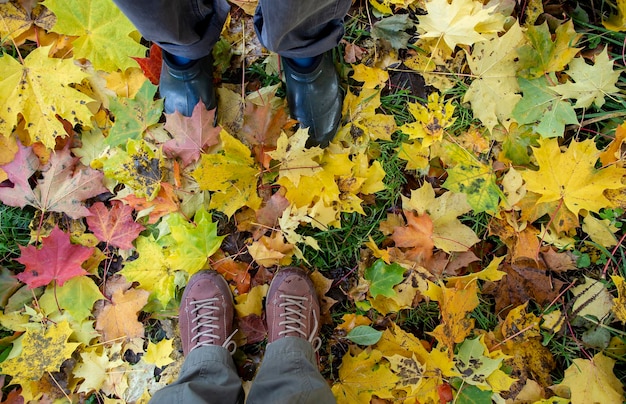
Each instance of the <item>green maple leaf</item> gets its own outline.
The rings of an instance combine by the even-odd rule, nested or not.
[[[379,294],[387,297],[392,297],[396,295],[396,291],[392,288],[403,280],[404,268],[395,263],[388,265],[383,261],[379,259],[370,267],[365,270],[364,278],[370,282],[370,293],[375,299]]]
[[[372,37],[375,39],[383,39],[388,41],[394,49],[400,49],[407,48],[408,41],[412,37],[406,31],[414,26],[413,22],[409,20],[409,14],[399,14],[383,18],[372,26]]]
[[[547,73],[561,71],[571,61],[581,48],[574,47],[582,35],[576,33],[572,20],[570,20],[556,28],[554,42],[552,39],[552,35],[549,30],[547,22],[541,25],[528,27],[526,34],[529,43],[519,48],[518,53],[520,58],[521,72],[522,75],[530,78],[537,78]]]
[[[194,223],[189,223],[181,214],[172,214],[168,220],[171,234],[165,242],[169,244],[169,249],[170,253],[167,259],[172,268],[183,270],[192,275],[202,269],[205,265],[208,258],[218,250],[225,236],[217,236],[217,222],[212,222],[212,215],[202,208],[196,212],[194,219]]]
[[[70,314],[77,323],[80,323],[92,314],[92,309],[94,304],[97,300],[104,299],[104,297],[93,280],[87,276],[83,276],[70,279],[61,286],[49,285],[44,294],[40,299],[40,306],[50,313],[56,311],[59,307]]]
[[[140,140],[143,134],[149,127],[158,123],[163,110],[163,99],[153,101],[158,87],[146,80],[133,99],[123,98],[111,98],[110,109],[115,118],[113,125],[105,142],[108,146],[115,147],[124,144],[130,139]]]
[[[535,131],[545,138],[557,137],[563,135],[566,124],[574,124],[578,122],[576,114],[571,104],[549,86],[546,77],[542,77],[532,80],[528,80],[520,77],[518,81],[524,97],[516,104],[512,114],[519,124],[525,124],[532,125]]]
[[[244,206],[256,209],[260,208],[261,200],[257,193],[257,188],[259,169],[251,155],[249,148],[223,130],[220,134],[223,147],[224,154],[204,154],[197,169],[193,172],[193,176],[197,181],[201,190],[213,191],[209,207],[221,211],[230,217],[234,214],[236,210]]]
[[[155,152],[142,140],[137,141],[130,139],[127,144],[127,151],[116,149],[114,155],[103,160],[103,169],[105,176],[115,179],[133,189],[137,197],[144,197],[149,201],[154,199],[160,189],[160,185],[163,173],[163,161],[160,150]]]
[[[465,193],[467,197],[467,201],[475,212],[496,212],[499,200],[503,195],[496,183],[495,175],[490,167],[484,164],[468,152],[456,144],[449,144],[448,149],[449,152],[448,157],[455,163],[454,167],[447,169],[448,177],[442,186],[454,192]]]
[[[480,342],[480,338],[465,340],[459,347],[458,353],[455,358],[456,367],[465,382],[469,384],[477,386],[490,387],[486,379],[490,375],[499,368],[503,358],[493,359],[485,356],[486,346]]]
[[[130,67],[136,67],[137,63],[131,57],[144,57],[146,49],[130,36],[136,29],[111,0],[83,0],[79,1],[69,0],[46,0],[43,4],[57,16],[57,22],[51,30],[62,34],[79,37],[72,42],[73,46],[74,58],[86,58],[91,62],[95,69],[107,71],[125,70]]]
[[[126,261],[124,267],[120,272],[128,281],[140,283],[140,288],[149,292],[151,298],[155,298],[165,307],[175,297],[176,280],[176,270],[171,267],[170,263],[166,260],[165,249],[150,235],[149,237],[139,236],[136,241],[136,247],[139,257],[133,261]]]
[[[620,71],[613,70],[613,61],[609,59],[607,47],[603,51],[596,56],[594,65],[590,65],[585,62],[584,58],[580,57],[572,60],[566,73],[575,82],[569,82],[555,86],[555,91],[567,98],[576,100],[575,108],[585,108],[591,106],[592,102],[598,108],[602,107],[605,101],[605,95],[620,91],[615,85],[617,82],[621,73]]]

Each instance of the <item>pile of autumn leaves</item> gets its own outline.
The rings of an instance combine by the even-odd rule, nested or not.
[[[126,401],[147,400],[152,392],[174,379],[182,359],[173,346],[175,333],[166,314],[176,314],[176,295],[191,275],[209,265],[227,278],[235,288],[240,344],[263,341],[262,304],[270,268],[303,258],[302,247],[319,249],[316,239],[300,233],[303,226],[323,230],[341,226],[341,213],[360,213],[386,185],[378,144],[403,136],[396,153],[410,171],[432,179],[445,174],[446,181],[435,188],[427,181],[400,200],[399,209],[380,223],[383,241],[371,239],[347,295],[362,314],[346,314],[334,333],[351,341],[332,389],[339,402],[369,402],[373,397],[410,402],[503,402],[504,398],[533,401],[583,402],[589,396],[605,403],[622,402],[623,392],[607,351],[619,356],[626,346],[618,338],[604,341],[590,319],[608,324],[626,321],[626,288],[620,273],[611,274],[617,297],[601,282],[588,277],[568,291],[572,303],[562,311],[551,306],[565,286],[558,276],[576,269],[571,255],[555,252],[575,245],[574,235],[581,230],[594,242],[608,249],[618,244],[615,223],[605,217],[609,210],[623,206],[623,163],[620,152],[626,128],[618,127],[613,142],[601,152],[591,139],[558,146],[566,125],[577,124],[576,110],[602,106],[606,96],[617,96],[618,72],[604,47],[585,59],[576,45],[581,38],[569,20],[552,29],[528,16],[524,28],[511,15],[515,2],[482,3],[471,0],[394,1],[369,2],[382,16],[371,30],[385,56],[366,66],[355,57],[371,57],[375,52],[348,43],[346,57],[354,58],[352,82],[344,103],[344,124],[330,147],[305,149],[306,130],[291,131],[283,99],[276,98],[277,86],[259,89],[242,99],[239,88],[219,87],[219,126],[213,127],[214,113],[197,107],[189,119],[173,113],[161,124],[162,100],[155,100],[160,62],[158,48],[152,48],[148,59],[132,26],[108,0],[47,0],[43,4],[14,0],[0,5],[0,35],[17,46],[18,57],[0,57],[0,177],[12,186],[0,188],[0,199],[5,205],[37,208],[32,240],[17,259],[26,269],[14,279],[4,267],[0,276],[3,311],[0,324],[14,333],[2,342],[12,346],[0,368],[19,389],[11,392],[28,400],[98,393]],[[387,69],[398,63],[398,49],[406,48],[415,25],[419,52],[407,51],[403,64],[423,75],[427,83],[443,92],[453,87],[456,73],[470,74],[464,98],[483,125],[454,134],[455,107],[434,91],[425,104],[407,104],[414,121],[398,125],[393,116],[381,114],[381,92],[389,80]],[[554,357],[542,343],[544,333],[556,334],[565,328],[568,317],[589,329],[582,342],[600,350],[596,356],[576,359],[560,384],[553,386]],[[441,318],[427,343],[393,324],[380,332],[372,321],[412,309],[425,300],[439,303]],[[508,251],[481,270],[466,274],[478,262],[474,248],[481,240],[459,217],[479,213],[490,215],[489,234],[500,239]],[[252,278],[249,264],[224,252],[212,210],[221,212],[251,236],[241,254],[249,253],[258,269]],[[477,330],[471,314],[478,305],[480,293],[492,293],[503,322],[494,330]],[[147,341],[139,312],[160,316],[168,337],[157,343]],[[245,58],[249,32],[225,30],[224,37],[234,53]],[[321,297],[333,283],[317,272],[312,275]],[[422,7],[417,26],[401,8]],[[531,299],[546,311],[539,317],[526,310]],[[334,301],[325,297],[323,307],[326,317]],[[614,29],[623,25],[623,15],[611,19]],[[276,68],[270,56],[266,65],[270,74]],[[143,354],[130,362],[128,352]]]

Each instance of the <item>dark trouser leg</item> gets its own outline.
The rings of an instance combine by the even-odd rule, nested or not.
[[[337,46],[343,35],[343,20],[351,4],[351,0],[260,0],[254,20],[255,26],[259,39],[264,46],[270,50],[288,58],[299,58],[317,56]]]
[[[191,59],[199,59],[209,54],[214,45],[218,40],[230,7],[226,0],[113,0],[117,5],[132,22],[145,38],[156,43],[169,53]]]

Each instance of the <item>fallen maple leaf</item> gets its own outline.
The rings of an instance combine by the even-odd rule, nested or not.
[[[276,150],[268,153],[271,157],[279,162],[280,175],[288,179],[296,186],[298,186],[301,176],[313,176],[318,172],[322,171],[322,167],[315,159],[323,154],[323,150],[319,147],[306,148],[305,145],[309,137],[308,133],[308,129],[299,129],[295,134],[289,137],[284,133],[278,138]]]
[[[80,344],[75,342],[67,342],[73,331],[67,321],[63,321],[56,324],[52,323],[46,328],[42,327],[27,331],[21,343],[22,347],[20,355],[6,360],[0,364],[2,373],[13,377],[12,384],[20,384],[25,386],[42,378],[48,372],[58,372],[63,362],[70,357],[74,351]]]
[[[163,151],[169,157],[174,157],[176,156],[181,158],[183,167],[187,166],[198,159],[203,150],[219,143],[219,135],[222,129],[220,126],[214,126],[216,109],[208,110],[204,107],[203,103],[198,103],[193,110],[191,118],[182,115],[178,110],[171,114],[166,114],[166,123],[164,127],[174,138],[163,144]]]
[[[493,294],[496,300],[496,311],[500,313],[506,314],[511,308],[516,307],[530,300],[537,302],[541,306],[548,304],[557,296],[564,284],[565,283],[548,275],[546,266],[542,261],[538,262],[532,258],[522,257],[510,264],[503,264],[501,268],[508,275],[498,282],[488,285],[484,288],[483,292]]]
[[[174,191],[174,187],[170,183],[162,182],[156,197],[150,201],[145,198],[140,198],[133,194],[128,195],[124,199],[134,210],[139,212],[143,210],[148,211],[148,224],[154,224],[162,217],[170,213],[178,211],[179,207],[179,200]]]
[[[407,221],[407,225],[403,227],[395,227],[392,237],[396,247],[407,248],[406,255],[408,259],[423,261],[427,260],[432,256],[434,245],[432,238],[433,230],[433,224],[431,218],[427,214],[417,215],[410,211],[403,211]]]
[[[69,279],[78,276],[86,275],[87,273],[80,265],[92,256],[94,249],[78,245],[74,245],[70,243],[70,235],[62,231],[56,226],[55,226],[48,237],[44,238],[40,250],[33,246],[24,247],[20,246],[21,256],[15,260],[26,266],[25,271],[17,275],[17,278],[28,285],[32,289],[40,286],[44,286],[55,280],[60,287]]]
[[[214,192],[211,199],[209,207],[221,210],[229,217],[233,215],[237,209],[247,206],[253,209],[258,209],[262,202],[257,192],[257,187],[259,170],[250,154],[250,150],[242,143],[222,129],[220,136],[223,146],[224,154],[203,155],[198,168],[194,170],[193,175],[202,190],[209,190]]]
[[[610,95],[620,90],[615,86],[621,74],[620,70],[613,70],[614,64],[613,60],[609,59],[607,46],[602,52],[597,55],[594,64],[589,66],[582,57],[573,59],[569,64],[569,69],[565,72],[575,82],[569,82],[555,86],[554,90],[567,98],[576,99],[575,108],[586,108],[594,104],[597,108],[601,108],[604,104],[606,95]]]
[[[590,398],[595,402],[602,403],[622,403],[624,399],[623,386],[622,382],[617,378],[613,372],[615,360],[606,356],[602,352],[598,352],[592,359],[584,359],[580,358],[574,359],[573,364],[565,370],[565,376],[560,384],[553,387],[559,396],[566,397],[571,397],[572,404],[584,404],[589,402]]]
[[[573,59],[581,48],[574,47],[582,36],[575,31],[573,20],[570,19],[556,28],[554,36],[550,32],[547,21],[540,25],[531,25],[527,27],[526,35],[530,42],[517,50],[520,57],[521,68],[525,69],[521,71],[522,74],[526,73],[528,78],[537,78],[542,76],[547,73],[552,72],[562,71],[567,64]]]
[[[472,52],[468,57],[468,63],[473,74],[477,76],[472,82],[463,99],[464,102],[470,102],[475,116],[482,121],[485,127],[491,131],[499,123],[508,128],[511,121],[511,116],[513,109],[520,98],[516,72],[519,62],[516,49],[526,41],[520,26],[517,22],[503,36],[494,38],[489,41],[476,44]]]
[[[442,287],[442,298],[440,302],[441,318],[441,323],[435,328],[431,334],[444,346],[448,348],[448,354],[451,359],[454,354],[454,346],[464,340],[474,328],[474,319],[467,316],[479,305],[477,282],[471,282],[463,286],[459,281],[456,286],[452,288]]]
[[[427,14],[419,17],[418,29],[423,33],[419,37],[426,38],[441,38],[453,51],[457,44],[471,45],[477,42],[488,39],[478,31],[486,32],[480,28],[492,26],[496,22],[497,29],[488,30],[492,32],[497,32],[502,29],[505,17],[493,12],[497,6],[494,2],[484,7],[482,3],[471,0],[452,0],[449,4],[448,0],[433,0],[425,2]]]
[[[162,51],[160,47],[155,43],[153,43],[150,48],[148,57],[132,57],[139,65],[145,76],[149,79],[152,84],[157,85],[159,84],[162,65]]]
[[[435,247],[439,248],[447,252],[458,251],[456,252],[466,251],[479,240],[475,233],[468,227],[462,224],[456,217],[470,211],[471,207],[467,202],[466,195],[450,191],[445,193],[439,197],[435,199],[435,193],[430,183],[426,182],[421,188],[411,191],[411,198],[402,197],[402,203],[403,209],[407,211],[414,210],[420,215],[427,213],[430,217],[432,221],[432,237]]]
[[[140,57],[144,55],[146,48],[137,42],[131,35],[135,28],[114,3],[104,0],[87,0],[76,3],[71,0],[46,0],[44,5],[57,15],[57,21],[53,28],[54,32],[79,37],[73,41],[73,52],[75,58],[84,58],[90,60],[96,69],[106,71],[125,70],[130,67],[137,67],[131,56]]]
[[[248,293],[250,289],[251,277],[249,271],[249,265],[243,262],[237,261],[230,257],[227,257],[220,249],[212,256],[211,267],[223,276],[226,280],[234,282],[239,293],[240,294]]]
[[[614,165],[598,169],[594,168],[600,154],[592,139],[580,142],[572,141],[565,152],[561,152],[557,139],[540,139],[538,147],[532,149],[540,169],[536,171],[527,170],[521,173],[526,183],[527,190],[541,195],[536,204],[562,201],[563,207],[577,216],[582,208],[595,213],[606,207],[614,206],[603,194],[605,190],[623,188],[622,179],[626,174],[626,170]]]
[[[79,123],[89,125],[92,114],[87,107],[87,103],[92,102],[91,98],[70,86],[71,83],[79,83],[88,76],[85,72],[75,65],[71,59],[57,59],[48,57],[49,47],[40,47],[34,49],[24,60],[22,64],[7,54],[0,58],[0,134],[11,134],[18,121],[18,114],[22,115],[26,122],[26,127],[33,142],[41,141],[47,148],[54,149],[56,136],[63,137],[67,135],[62,123],[57,116],[67,119],[73,124]],[[49,101],[53,95],[55,102]]]
[[[116,148],[113,155],[105,160],[103,164],[103,169],[105,176],[115,179],[126,185],[132,189],[137,197],[145,197],[147,201],[152,201],[157,195],[160,189],[164,166],[164,161],[160,150],[154,151],[149,144],[142,139],[137,141],[130,139],[126,146],[126,151]]]
[[[104,203],[98,202],[89,209],[92,215],[87,217],[87,223],[89,228],[100,241],[122,249],[133,249],[132,242],[136,239],[140,232],[144,230],[144,226],[134,221],[132,215],[133,211],[132,207],[125,205],[119,201],[112,201],[110,210],[105,207]]]
[[[68,148],[58,151],[51,156],[49,167],[43,171],[43,179],[39,180],[34,190],[30,188],[29,179],[34,172],[39,169],[37,158],[30,147],[26,148],[18,143],[19,150],[13,162],[3,166],[10,180],[14,184],[14,188],[0,188],[0,200],[7,205],[22,207],[26,205],[34,206],[44,212],[53,211],[67,214],[71,218],[76,219],[90,215],[89,210],[82,205],[82,201],[107,191],[102,182],[102,173],[93,169],[79,166],[78,158],[72,157]]]
[[[387,362],[382,360],[382,352],[378,350],[369,351],[365,350],[357,354],[348,353],[343,358],[341,367],[339,369],[339,382],[333,385],[332,389],[338,404],[369,403],[374,395],[380,398],[393,398],[392,391],[399,379],[400,378],[391,371]]]
[[[107,137],[103,141],[110,147],[125,145],[129,139],[138,140],[142,139],[144,132],[159,122],[163,109],[163,99],[154,100],[157,89],[157,87],[146,80],[139,89],[132,99],[123,97],[111,98],[109,108],[115,119]]]
[[[129,340],[133,338],[144,336],[144,327],[142,323],[138,321],[138,313],[146,304],[150,293],[144,290],[138,289],[131,289],[126,291],[119,289],[112,294],[111,301],[105,301],[103,306],[94,313],[96,320],[96,324],[95,328],[102,333],[102,342],[112,341],[118,339],[124,339]]]

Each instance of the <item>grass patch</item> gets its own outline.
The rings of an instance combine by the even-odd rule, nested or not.
[[[20,255],[20,251],[19,246],[26,246],[30,239],[30,232],[29,225],[34,215],[31,209],[24,209],[16,207],[11,207],[0,203],[0,265],[7,267],[9,269],[13,269],[19,265],[13,259]]]

